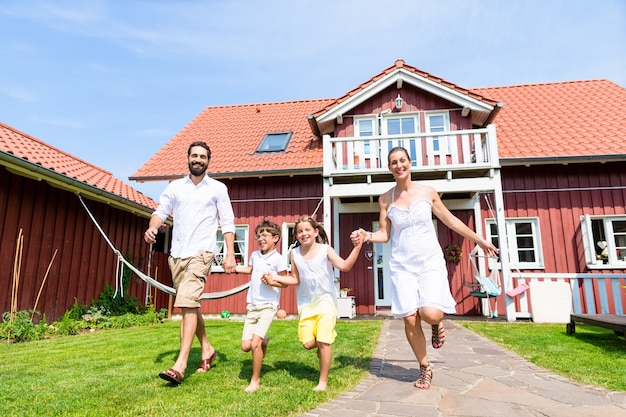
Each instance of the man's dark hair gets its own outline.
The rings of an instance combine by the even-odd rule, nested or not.
[[[202,147],[207,150],[208,161],[209,160],[211,159],[211,151],[209,147],[205,142],[201,141],[196,141],[192,143],[191,144],[188,149],[188,157],[189,157],[191,153],[191,149],[196,146],[198,146]]]

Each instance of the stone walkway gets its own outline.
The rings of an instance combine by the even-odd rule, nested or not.
[[[562,417],[580,416],[591,417],[626,417],[626,392],[614,392],[601,388],[582,385],[552,373],[529,362],[515,354],[449,320],[443,321],[446,328],[446,344],[440,349],[436,350],[429,346],[428,351],[434,374],[431,388],[427,390],[414,389],[412,383],[418,376],[419,368],[405,338],[402,320],[384,320],[380,339],[372,361],[370,375],[352,390],[300,416],[303,417],[332,417],[409,416],[432,417],[488,417],[495,416],[518,417],[539,416]],[[430,329],[425,327],[425,335],[430,341]]]

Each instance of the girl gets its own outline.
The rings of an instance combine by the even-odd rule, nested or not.
[[[290,254],[291,264],[291,271],[289,276],[276,276],[270,273],[264,274],[263,281],[269,285],[275,282],[288,285],[297,285],[297,299],[299,318],[298,337],[306,350],[317,348],[320,369],[319,382],[313,391],[325,391],[328,381],[328,377],[332,356],[332,344],[336,337],[335,327],[337,315],[337,296],[334,281],[333,266],[343,272],[349,271],[355,263],[365,238],[363,231],[360,238],[355,240],[354,248],[346,259],[341,258],[332,247],[328,245],[328,239],[324,230],[312,217],[305,217],[296,221],[295,226],[297,245]]]

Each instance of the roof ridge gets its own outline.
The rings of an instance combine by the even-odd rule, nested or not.
[[[112,172],[105,169],[94,164],[84,160],[74,155],[68,153],[56,147],[33,136],[29,134],[0,121],[0,126],[12,131],[17,134],[27,137],[29,139],[37,142],[41,145],[55,151],[60,153],[74,160],[85,164],[103,173],[113,176]]]
[[[597,79],[571,80],[567,81],[541,82],[535,83],[515,84],[502,86],[480,87],[474,87],[471,89],[480,90],[491,90],[511,88],[527,87],[540,86],[559,85],[572,84],[587,83],[596,82],[613,82],[605,78],[599,78]]]
[[[212,108],[212,109],[221,108],[246,107],[251,107],[265,105],[287,104],[300,103],[308,103],[321,102],[325,101],[334,100],[334,98],[320,98],[316,99],[289,100],[271,102],[247,103],[245,103],[226,105],[206,106],[205,109]]]

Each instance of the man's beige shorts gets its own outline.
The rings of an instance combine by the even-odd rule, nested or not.
[[[186,258],[174,258],[170,256],[168,259],[168,263],[171,270],[174,289],[176,290],[176,297],[174,303],[174,307],[183,308],[197,308],[201,306],[200,300],[204,290],[206,278],[210,272],[213,259],[213,253],[208,251],[200,251],[196,255]]]

